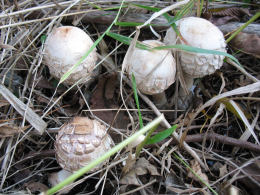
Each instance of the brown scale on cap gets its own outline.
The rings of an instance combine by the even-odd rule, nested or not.
[[[86,165],[92,161],[96,159],[105,153],[110,149],[113,144],[111,137],[106,133],[106,127],[97,121],[96,120],[92,120],[86,117],[74,117],[72,121],[62,126],[57,135],[56,140],[55,146],[56,152],[56,157],[58,162],[62,168],[68,171],[72,172],[77,170]],[[96,167],[93,171],[99,169],[103,164],[99,165],[101,166]]]

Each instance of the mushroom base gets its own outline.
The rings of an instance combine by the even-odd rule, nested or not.
[[[163,93],[160,93],[152,95],[153,99],[153,100],[155,104],[158,108],[163,108],[168,106],[168,103],[167,98],[165,92],[161,92]]]
[[[183,73],[183,76],[185,84],[184,84],[185,86],[181,86],[180,91],[179,89],[178,102],[178,108],[180,109],[187,110],[190,106],[192,102],[192,95],[191,91],[193,84],[193,77],[185,73]],[[186,87],[186,90],[185,88]]]

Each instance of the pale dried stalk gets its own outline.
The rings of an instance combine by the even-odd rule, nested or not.
[[[47,123],[42,120],[40,116],[35,113],[32,109],[26,106],[26,104],[25,104],[14,95],[13,94],[12,92],[7,89],[4,85],[0,84],[0,94],[13,106],[15,110],[25,118],[37,131],[40,135],[43,133],[47,126]]]
[[[191,124],[198,114],[207,107],[208,107],[214,104],[219,100],[223,98],[235,95],[243,94],[248,93],[252,93],[258,91],[260,91],[260,81],[241,87],[238,88],[224,93],[218,95],[212,98],[203,105],[196,111],[190,120],[187,126],[188,127],[192,126],[191,125]]]

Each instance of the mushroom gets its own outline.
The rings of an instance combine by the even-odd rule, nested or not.
[[[106,127],[96,120],[92,120],[86,117],[74,117],[72,121],[62,126],[59,131],[56,137],[55,148],[56,154],[56,158],[59,164],[63,169],[56,173],[51,174],[49,178],[49,183],[54,186],[62,181],[69,176],[74,172],[106,153],[111,147],[114,144],[113,141],[106,131]],[[105,161],[98,166],[91,170],[93,172],[101,168],[107,161]]]
[[[134,74],[136,81],[137,86],[140,91],[145,94],[152,95],[156,105],[160,108],[167,104],[166,96],[164,91],[175,81],[176,67],[175,59],[174,58],[169,50],[155,50],[151,51],[135,48],[132,55],[131,59],[128,63],[127,71],[129,76],[131,77],[132,73]],[[156,40],[146,40],[141,43],[154,47],[165,45],[161,42]]]
[[[188,17],[182,19],[177,22],[177,26],[180,34],[180,39],[177,40],[177,43],[194,47],[211,50],[215,50],[223,52],[226,52],[226,45],[224,37],[222,32],[213,24],[207,20],[201,18],[195,17]],[[182,50],[180,53],[180,61],[186,86],[189,91],[192,87],[194,78],[199,78],[213,73],[222,66],[223,62],[224,56],[211,54],[187,52]],[[167,32],[164,41],[168,45],[172,45],[176,44],[176,33],[171,27]],[[183,107],[185,104],[185,100],[187,95],[182,87],[179,93],[179,97],[184,101]]]
[[[45,47],[45,52],[44,59],[46,63],[49,68],[51,75],[59,79],[75,65],[87,52],[93,44],[93,42],[89,36],[84,31],[77,27],[71,26],[61,26],[63,27],[54,28],[48,36],[46,40]],[[64,82],[65,84],[72,85],[80,79],[83,78],[81,83],[84,83],[90,80],[91,76],[96,64],[97,56],[96,49],[94,49],[87,57],[72,73]]]

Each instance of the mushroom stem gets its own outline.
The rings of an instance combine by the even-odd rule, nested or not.
[[[186,86],[181,86],[180,91],[179,89],[178,102],[178,107],[179,109],[183,109],[185,110],[190,106],[191,96],[191,89],[193,85],[194,78],[188,74],[187,74],[183,72],[183,76],[185,84],[184,85]],[[188,95],[187,93],[184,87],[188,90]]]
[[[187,97],[185,96],[189,95],[191,89],[193,85],[194,79],[193,77],[189,75],[184,72],[183,71],[183,76],[185,84],[184,85],[186,86],[182,86],[179,91],[179,96],[182,97]],[[187,93],[184,87],[186,87],[187,91],[188,89],[188,95]]]
[[[52,173],[49,177],[49,183],[50,183],[52,187],[55,186],[64,180],[68,177],[74,173],[72,173],[63,169],[58,172]],[[67,187],[60,191],[62,192],[59,193],[63,194],[66,194],[75,186],[70,186],[72,187]]]
[[[164,108],[162,107],[167,106],[168,101],[167,100],[165,92],[160,92],[162,93],[154,94],[152,95],[153,99],[153,100],[155,104],[158,108]]]

